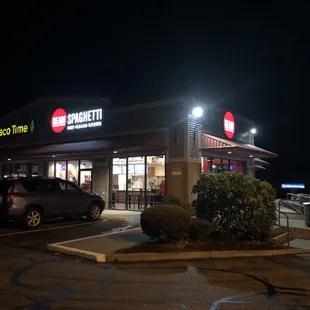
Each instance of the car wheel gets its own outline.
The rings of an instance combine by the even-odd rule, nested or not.
[[[94,203],[93,205],[92,203],[90,207],[89,207],[87,216],[88,220],[93,221],[95,221],[99,219],[102,212],[99,205]]]
[[[42,221],[43,217],[42,211],[38,208],[34,207],[31,207],[26,210],[24,217],[24,226],[28,229],[35,229],[39,227]]]

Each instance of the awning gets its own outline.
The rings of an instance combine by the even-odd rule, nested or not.
[[[254,158],[254,160],[255,164],[259,164],[260,166],[269,165],[269,163],[268,162],[258,158]]]
[[[266,167],[264,167],[260,165],[255,165],[255,170],[266,170]]]
[[[141,134],[118,137],[112,137],[104,139],[62,143],[45,145],[22,147],[7,149],[0,149],[0,156],[3,158],[34,158],[60,155],[86,153],[111,153],[115,152],[120,153],[125,152],[155,150],[165,150],[165,136],[163,132],[158,132],[156,133]]]
[[[263,158],[273,158],[277,157],[277,154],[250,144],[244,144],[233,141],[220,138],[205,133],[201,133],[201,150],[202,154],[206,153],[207,154],[212,154],[221,156],[222,155],[234,157],[245,158],[245,159],[253,157],[258,159]]]

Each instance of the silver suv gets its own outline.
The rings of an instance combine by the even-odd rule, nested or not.
[[[24,178],[13,180],[0,180],[0,190],[2,193],[2,197],[6,197],[8,209],[8,219],[11,220],[21,221],[26,228],[30,229],[34,229],[38,228],[44,218],[54,218],[61,217],[68,218],[86,215],[89,221],[94,221],[98,220],[105,207],[105,203],[101,196],[91,193],[87,193],[73,183],[68,181],[56,178],[32,177],[34,178]],[[5,207],[5,201],[1,201],[1,208]]]

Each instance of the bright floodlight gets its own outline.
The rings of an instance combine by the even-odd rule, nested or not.
[[[198,106],[196,107],[194,107],[192,111],[192,115],[198,118],[199,116],[200,118],[203,114],[203,110],[202,107]]]
[[[256,134],[257,132],[256,128],[253,128],[249,131],[253,134]]]

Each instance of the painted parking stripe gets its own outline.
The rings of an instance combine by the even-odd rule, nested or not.
[[[92,222],[75,224],[73,225],[69,225],[54,227],[40,229],[34,230],[21,231],[17,232],[8,233],[0,234],[0,237],[7,236],[17,235],[22,234],[33,233],[45,231],[61,229],[73,227],[83,226],[88,225],[94,224],[98,224],[103,222],[107,222],[107,220],[102,220],[100,221]]]
[[[127,229],[127,227],[121,230],[106,232],[102,233],[102,234],[85,237],[81,238],[68,240],[55,243],[49,245],[60,245],[62,244],[85,240],[92,239],[100,237],[112,235],[119,234],[132,231],[141,230],[141,229],[142,228],[138,227]]]

